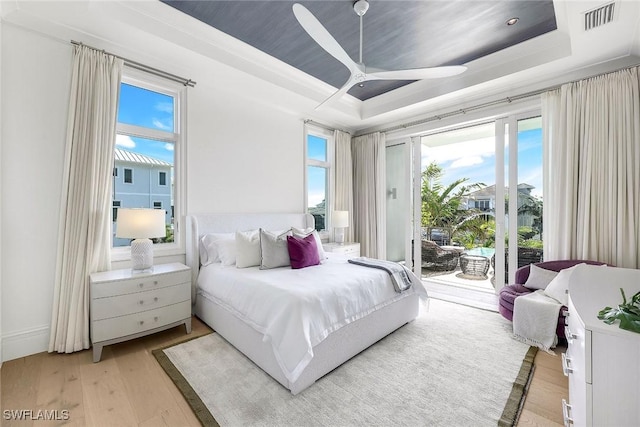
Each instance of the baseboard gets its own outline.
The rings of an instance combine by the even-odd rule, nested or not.
[[[42,326],[17,332],[2,335],[2,362],[46,351],[48,350],[49,334],[50,329],[48,324]]]

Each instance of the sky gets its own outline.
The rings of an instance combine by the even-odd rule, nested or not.
[[[325,190],[326,176],[325,169],[318,167],[310,167],[307,169],[308,177],[308,207],[314,207],[326,199]],[[313,135],[308,135],[307,142],[307,155],[309,159],[313,159],[321,161],[327,161],[327,143],[326,139]]]
[[[174,130],[174,99],[170,96],[122,83],[121,88],[118,115],[118,122],[171,132]],[[115,147],[142,154],[174,164],[174,144],[170,143],[123,135],[117,135]]]
[[[432,147],[422,146],[422,165],[423,171],[430,162],[434,161],[443,168],[444,172],[442,183],[445,186],[461,178],[468,178],[467,183],[481,183],[488,186],[495,184],[495,143],[493,135],[481,138]],[[534,196],[542,197],[542,128],[535,128],[518,132],[518,183],[526,183],[535,187],[531,192]],[[504,156],[508,160],[508,151]],[[508,173],[507,166],[504,171]],[[508,183],[507,176],[504,181]],[[507,150],[509,145],[507,140]]]

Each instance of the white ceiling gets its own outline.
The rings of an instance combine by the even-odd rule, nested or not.
[[[309,119],[354,131],[389,126],[423,116],[469,107],[487,100],[506,98],[632,65],[640,64],[640,2],[633,0],[616,0],[614,22],[589,31],[583,29],[584,12],[607,3],[602,1],[554,0],[558,29],[546,34],[465,64],[469,69],[461,75],[444,79],[419,81],[362,102],[348,94],[330,107],[316,110],[316,106],[335,91],[333,87],[158,1],[58,1],[4,0],[1,11],[3,21],[28,28],[62,40],[74,39],[112,52],[160,68],[198,81],[198,76],[214,74],[216,79],[229,79],[230,83],[239,84],[262,102],[291,111]]]

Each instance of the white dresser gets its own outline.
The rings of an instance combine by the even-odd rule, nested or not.
[[[360,243],[352,242],[346,242],[342,244],[331,242],[323,244],[323,248],[325,252],[334,253],[348,258],[359,257],[360,255]]]
[[[624,289],[628,301],[640,288],[640,270],[595,266],[580,266],[572,273],[569,285],[569,317],[565,332],[568,342],[568,349],[563,358],[563,370],[569,378],[569,402],[563,401],[563,412],[566,426],[626,427],[640,425],[640,334],[620,329],[618,323],[609,326],[597,318],[598,312],[607,306],[614,307],[622,302],[620,287]]]
[[[90,299],[91,336],[93,348],[93,362],[100,361],[103,346],[139,337],[184,324],[187,333],[191,333],[191,269],[180,263],[154,265],[153,272],[133,274],[131,269],[114,270],[90,274]]]

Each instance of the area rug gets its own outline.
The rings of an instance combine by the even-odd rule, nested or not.
[[[418,318],[372,346],[319,380],[309,388],[294,396],[218,335],[214,333],[154,352],[157,359],[184,395],[203,425],[240,426],[336,426],[368,425],[439,426],[478,426],[515,425],[519,413],[536,349],[512,339],[511,324],[497,313],[432,299]]]

